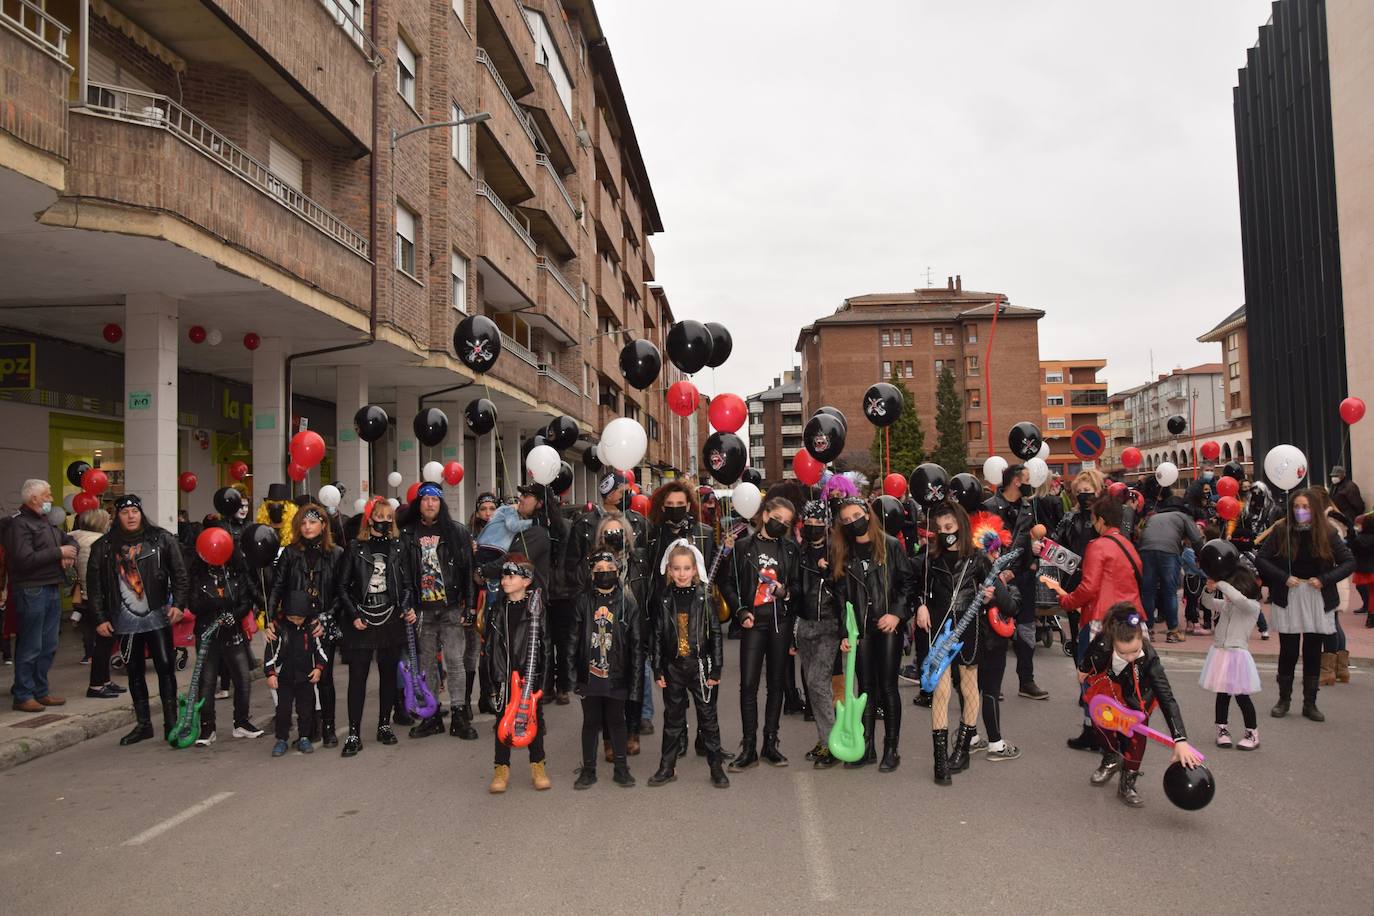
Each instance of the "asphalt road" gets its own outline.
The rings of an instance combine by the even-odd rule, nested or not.
[[[0,911],[11,913],[312,913],[522,913],[819,912],[854,905],[943,912],[1092,913],[1117,905],[1125,912],[1367,914],[1374,911],[1374,882],[1368,877],[1374,797],[1369,767],[1374,676],[1357,670],[1351,684],[1321,691],[1326,724],[1267,717],[1275,695],[1271,670],[1263,669],[1259,752],[1222,751],[1212,746],[1212,697],[1195,686],[1200,658],[1166,660],[1188,723],[1217,778],[1217,799],[1201,813],[1174,809],[1160,788],[1167,751],[1150,747],[1141,781],[1147,807],[1132,811],[1086,781],[1097,757],[1065,748],[1063,738],[1077,730],[1070,662],[1055,652],[1037,656],[1038,680],[1054,694],[1044,703],[1017,698],[1012,673],[1007,678],[1006,735],[1025,752],[1020,760],[992,763],[979,756],[950,789],[931,783],[929,711],[904,706],[903,764],[897,772],[814,770],[801,759],[815,739],[814,725],[786,716],[782,743],[793,765],[738,773],[727,792],[709,786],[705,764],[693,755],[683,761],[677,783],[648,789],[656,752],[631,759],[639,785],[629,790],[612,785],[607,764],[590,792],[572,791],[581,719],[578,705],[548,708],[551,792],[535,793],[519,751],[508,795],[487,795],[492,748],[488,726],[477,743],[439,736],[386,748],[367,740],[359,757],[345,761],[332,751],[270,759],[270,734],[254,741],[224,739],[210,749],[173,751],[155,741],[119,749],[116,734],[97,738],[0,775]],[[727,744],[738,741],[738,705],[727,679],[723,717]],[[255,720],[268,724],[267,691],[255,689]]]

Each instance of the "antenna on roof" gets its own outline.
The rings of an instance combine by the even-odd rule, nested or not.
[[[925,270],[926,282],[926,288],[933,288],[933,273],[932,269],[929,265]]]

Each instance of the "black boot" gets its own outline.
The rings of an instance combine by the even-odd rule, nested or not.
[[[705,745],[704,739],[699,731],[694,744],[696,755],[700,757],[705,757],[709,755]]]
[[[770,734],[766,733],[764,737],[763,748],[760,756],[763,760],[776,767],[788,766],[788,759],[779,751],[779,736],[775,733]]]
[[[928,708],[932,707],[933,699],[933,695],[921,689],[913,698],[913,705]]]
[[[1123,769],[1121,773],[1118,791],[1118,796],[1123,803],[1134,808],[1143,807],[1144,803],[1135,786],[1139,773],[1138,771]]]
[[[361,743],[358,729],[350,727],[349,732],[345,740],[341,754],[342,757],[353,757],[361,750]]]
[[[597,781],[596,765],[594,760],[590,761],[584,761],[583,766],[579,769],[577,778],[573,788],[576,790],[582,790],[587,789],[594,785]]]
[[[141,702],[135,701],[134,706],[136,718],[136,723],[133,729],[119,741],[120,746],[128,746],[154,737],[154,732],[150,717],[150,704],[145,700]]]
[[[961,723],[956,734],[953,750],[949,756],[948,762],[951,773],[959,773],[968,769],[970,762],[970,747],[973,736],[976,731],[976,727]]]
[[[1067,739],[1066,744],[1070,749],[1088,751],[1098,750],[1099,744],[1095,729],[1089,725],[1084,725],[1079,735],[1075,738]]]
[[[933,740],[934,766],[934,780],[937,785],[947,786],[953,784],[949,766],[948,755],[948,732],[944,730],[934,730],[932,734]]]
[[[322,739],[324,748],[332,748],[338,746],[339,742],[336,734],[335,723],[331,720],[325,720],[322,727],[323,731]]]
[[[689,743],[687,731],[684,728],[677,750],[677,758],[680,759],[687,755]]]
[[[442,733],[444,728],[441,712],[436,711],[435,714],[421,720],[408,731],[409,738],[422,738]]]
[[[178,707],[178,703],[175,697],[171,700],[170,705],[164,696],[163,702],[162,713],[164,724],[164,740],[167,740],[176,726]]]
[[[450,736],[457,737],[463,740],[476,740],[479,736],[477,730],[471,725],[471,707],[466,705],[461,707],[455,705],[451,709],[451,720],[449,732]]]
[[[376,735],[377,742],[384,745],[394,745],[398,743],[398,740],[394,733],[390,723],[383,719],[379,723]]]
[[[1319,687],[1319,677],[1305,677],[1303,679],[1303,700],[1302,715],[1309,720],[1316,722],[1325,722],[1325,715],[1317,708],[1316,699]]]
[[[805,703],[799,691],[794,688],[786,692],[784,696],[784,702],[783,713],[789,715],[803,713],[805,707]]]
[[[758,765],[759,757],[754,736],[748,735],[743,739],[741,752],[730,764],[729,769],[733,772],[739,772]]]
[[[479,696],[478,707],[479,714],[495,715],[495,709],[490,700],[486,695]]]
[[[1271,716],[1277,718],[1285,717],[1289,713],[1294,679],[1292,675],[1285,677],[1280,675],[1277,679],[1279,694],[1278,700],[1271,710]]]
[[[711,758],[709,763],[710,771],[710,780],[713,787],[720,788],[728,788],[730,783],[724,767],[724,755]]]
[[[870,731],[866,739],[864,755],[857,761],[843,763],[845,769],[856,769],[877,762],[877,757]]]
[[[617,786],[624,787],[632,787],[636,784],[636,780],[630,772],[627,761],[625,757],[619,757],[614,761],[613,781]]]
[[[404,698],[398,697],[394,705],[394,710],[391,719],[396,726],[407,727],[415,724],[415,719],[409,714],[404,705]]]
[[[666,760],[661,763],[659,768],[647,781],[647,785],[651,787],[658,787],[676,780],[674,766],[670,760]]]
[[[896,769],[900,763],[900,756],[898,752],[898,736],[894,735],[889,738],[885,738],[884,745],[884,750],[881,762],[879,765],[879,772],[890,772]]]

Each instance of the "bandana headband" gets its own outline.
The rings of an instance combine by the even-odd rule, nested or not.
[[[442,490],[438,485],[431,482],[427,482],[420,487],[417,492],[417,499],[427,497],[433,497],[442,499]]]
[[[130,507],[138,508],[142,512],[141,498],[135,494],[124,494],[117,498],[114,504],[117,512]]]
[[[702,553],[691,541],[685,538],[681,538],[671,542],[660,563],[660,574],[666,574],[669,556],[679,547],[684,547],[691,551],[697,565],[698,574],[701,575],[706,568]]]
[[[304,521],[314,520],[323,523],[325,519],[324,515],[316,508],[312,506],[303,510],[302,517]]]
[[[515,562],[507,562],[502,565],[501,571],[503,576],[512,575],[532,579],[534,578],[533,568],[527,564]]]
[[[588,559],[589,567],[594,567],[597,563],[606,562],[612,563],[619,571],[620,563],[615,554],[609,551],[599,551],[592,554]]]
[[[850,496],[842,499],[839,505],[842,508],[850,506],[858,506],[868,511],[870,508],[868,503],[861,498],[854,496]]]

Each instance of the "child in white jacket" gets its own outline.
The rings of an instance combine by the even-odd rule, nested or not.
[[[1214,619],[1213,644],[1208,652],[1200,678],[1201,687],[1216,692],[1216,709],[1217,747],[1232,748],[1232,740],[1227,726],[1230,701],[1233,695],[1244,718],[1245,734],[1236,746],[1242,750],[1256,750],[1259,746],[1256,712],[1251,695],[1260,692],[1261,686],[1258,670],[1248,647],[1250,633],[1256,625],[1260,611],[1260,589],[1254,573],[1243,561],[1228,579],[1218,582],[1208,579],[1200,602],[1212,611]]]

